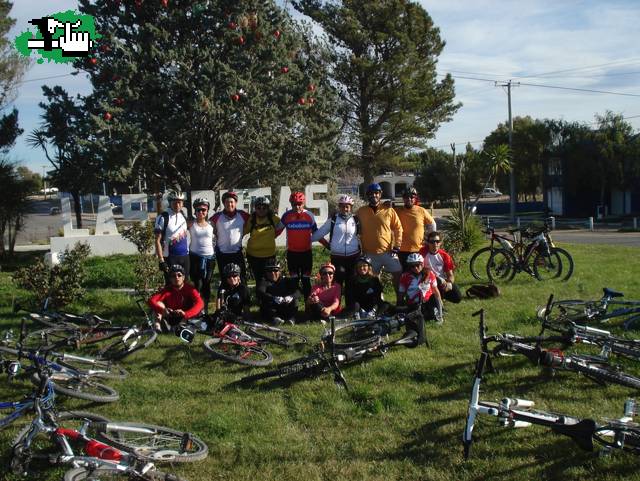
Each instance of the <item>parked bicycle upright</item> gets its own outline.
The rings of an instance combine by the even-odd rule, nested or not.
[[[475,279],[483,279],[488,278],[491,282],[511,281],[517,273],[524,272],[540,280],[554,279],[565,281],[573,275],[574,263],[572,257],[566,250],[555,246],[551,237],[549,222],[545,220],[544,226],[538,227],[531,226],[524,228],[507,229],[510,237],[496,233],[495,228],[487,225],[483,232],[490,237],[490,245],[482,248],[475,252],[470,260],[470,270]]]

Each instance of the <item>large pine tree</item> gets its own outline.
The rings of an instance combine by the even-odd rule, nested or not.
[[[334,158],[336,129],[334,123],[335,97],[323,71],[323,50],[308,40],[308,35],[270,0],[96,0],[80,0],[80,10],[95,17],[97,32],[102,35],[93,56],[77,62],[76,66],[88,72],[94,88],[91,101],[97,136],[96,148],[112,175],[117,171],[123,177],[143,176],[187,189],[221,188],[225,186],[297,184],[328,177],[327,165]]]
[[[293,0],[294,7],[320,24],[334,49],[332,75],[343,101],[347,138],[356,163],[368,183],[376,173],[410,150],[425,146],[427,140],[433,136],[440,123],[450,120],[461,104],[454,103],[454,80],[448,75],[438,82],[436,70],[437,60],[444,46],[439,31],[426,11],[418,3],[405,0]]]

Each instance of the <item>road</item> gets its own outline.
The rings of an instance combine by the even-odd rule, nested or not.
[[[60,215],[49,215],[49,211],[52,206],[59,206],[59,200],[45,200],[39,199],[31,202],[29,210],[25,217],[25,228],[18,234],[17,246],[25,246],[48,243],[49,237],[57,235],[62,226]],[[584,230],[557,230],[552,233],[553,239],[563,243],[595,244],[616,245],[640,247],[640,232],[621,233],[614,230],[599,230],[592,232]],[[95,224],[95,216],[85,215],[83,218],[86,228]],[[448,209],[436,209],[434,213],[437,219],[450,213]]]

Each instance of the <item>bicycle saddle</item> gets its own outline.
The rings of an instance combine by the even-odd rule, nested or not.
[[[604,296],[613,298],[618,297],[622,297],[625,295],[621,292],[615,291],[608,288],[603,288],[603,292]]]

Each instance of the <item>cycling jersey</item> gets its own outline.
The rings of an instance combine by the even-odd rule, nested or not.
[[[333,305],[337,300],[339,306],[333,310],[332,313],[335,314],[339,313],[341,309],[340,305],[341,293],[341,286],[338,284],[334,284],[330,287],[318,285],[313,288],[310,295],[313,296],[318,296],[320,304],[324,307],[329,307]]]
[[[241,252],[242,248],[242,241],[244,234],[244,227],[249,218],[249,214],[242,210],[236,210],[232,215],[224,210],[214,214],[211,218],[210,221],[214,229],[214,233],[216,237],[216,251],[226,254]]]
[[[188,229],[186,218],[182,211],[174,212],[170,207],[166,212],[167,215],[157,215],[154,231],[157,234],[162,234],[164,231],[163,248],[163,257],[174,256],[185,256],[189,254],[188,239],[187,233]],[[165,229],[165,217],[168,221]]]
[[[425,234],[426,233],[436,230],[436,225],[434,220],[427,210],[422,207],[414,204],[410,209],[404,206],[395,208],[401,223],[403,232],[402,243],[400,247],[400,252],[418,252],[422,246]]]
[[[347,256],[351,256],[359,254],[360,250],[360,245],[358,237],[358,226],[356,221],[356,217],[352,215],[347,218],[345,218],[340,215],[335,215],[337,216],[328,218],[326,222],[313,233],[312,237],[312,241],[319,241],[329,234],[331,234],[331,229],[333,225],[333,234],[330,238],[330,250],[332,255]]]
[[[420,254],[423,256],[425,265],[429,264],[432,270],[437,277],[442,279],[446,279],[446,273],[454,270],[455,266],[451,257],[446,251],[439,249],[435,254],[431,254],[428,249],[428,247],[424,247],[420,250]]]
[[[422,294],[422,301],[426,303],[433,294],[434,290],[438,288],[437,284],[437,280],[433,272],[429,271],[429,275],[425,278],[424,272],[421,272],[417,275],[411,272],[406,272],[401,275],[399,285],[398,292],[401,297],[406,294],[407,304],[411,305],[420,303]]]
[[[299,213],[291,208],[283,214],[281,221],[287,232],[287,250],[293,252],[305,252],[311,250],[311,234],[317,230],[315,218],[312,212],[306,209]]]
[[[253,225],[253,218],[249,218],[244,227],[244,234],[250,234],[246,250],[248,256],[263,258],[275,256],[276,249],[275,242],[276,237],[282,230],[282,225],[279,216],[271,214],[271,220],[267,217],[261,218],[255,216],[255,225]]]
[[[180,309],[185,311],[184,319],[190,319],[200,314],[204,307],[204,303],[195,287],[186,283],[179,289],[171,285],[163,288],[149,299],[149,305],[157,314],[163,314],[163,308],[158,305],[159,301],[163,303],[165,307],[175,310]]]

